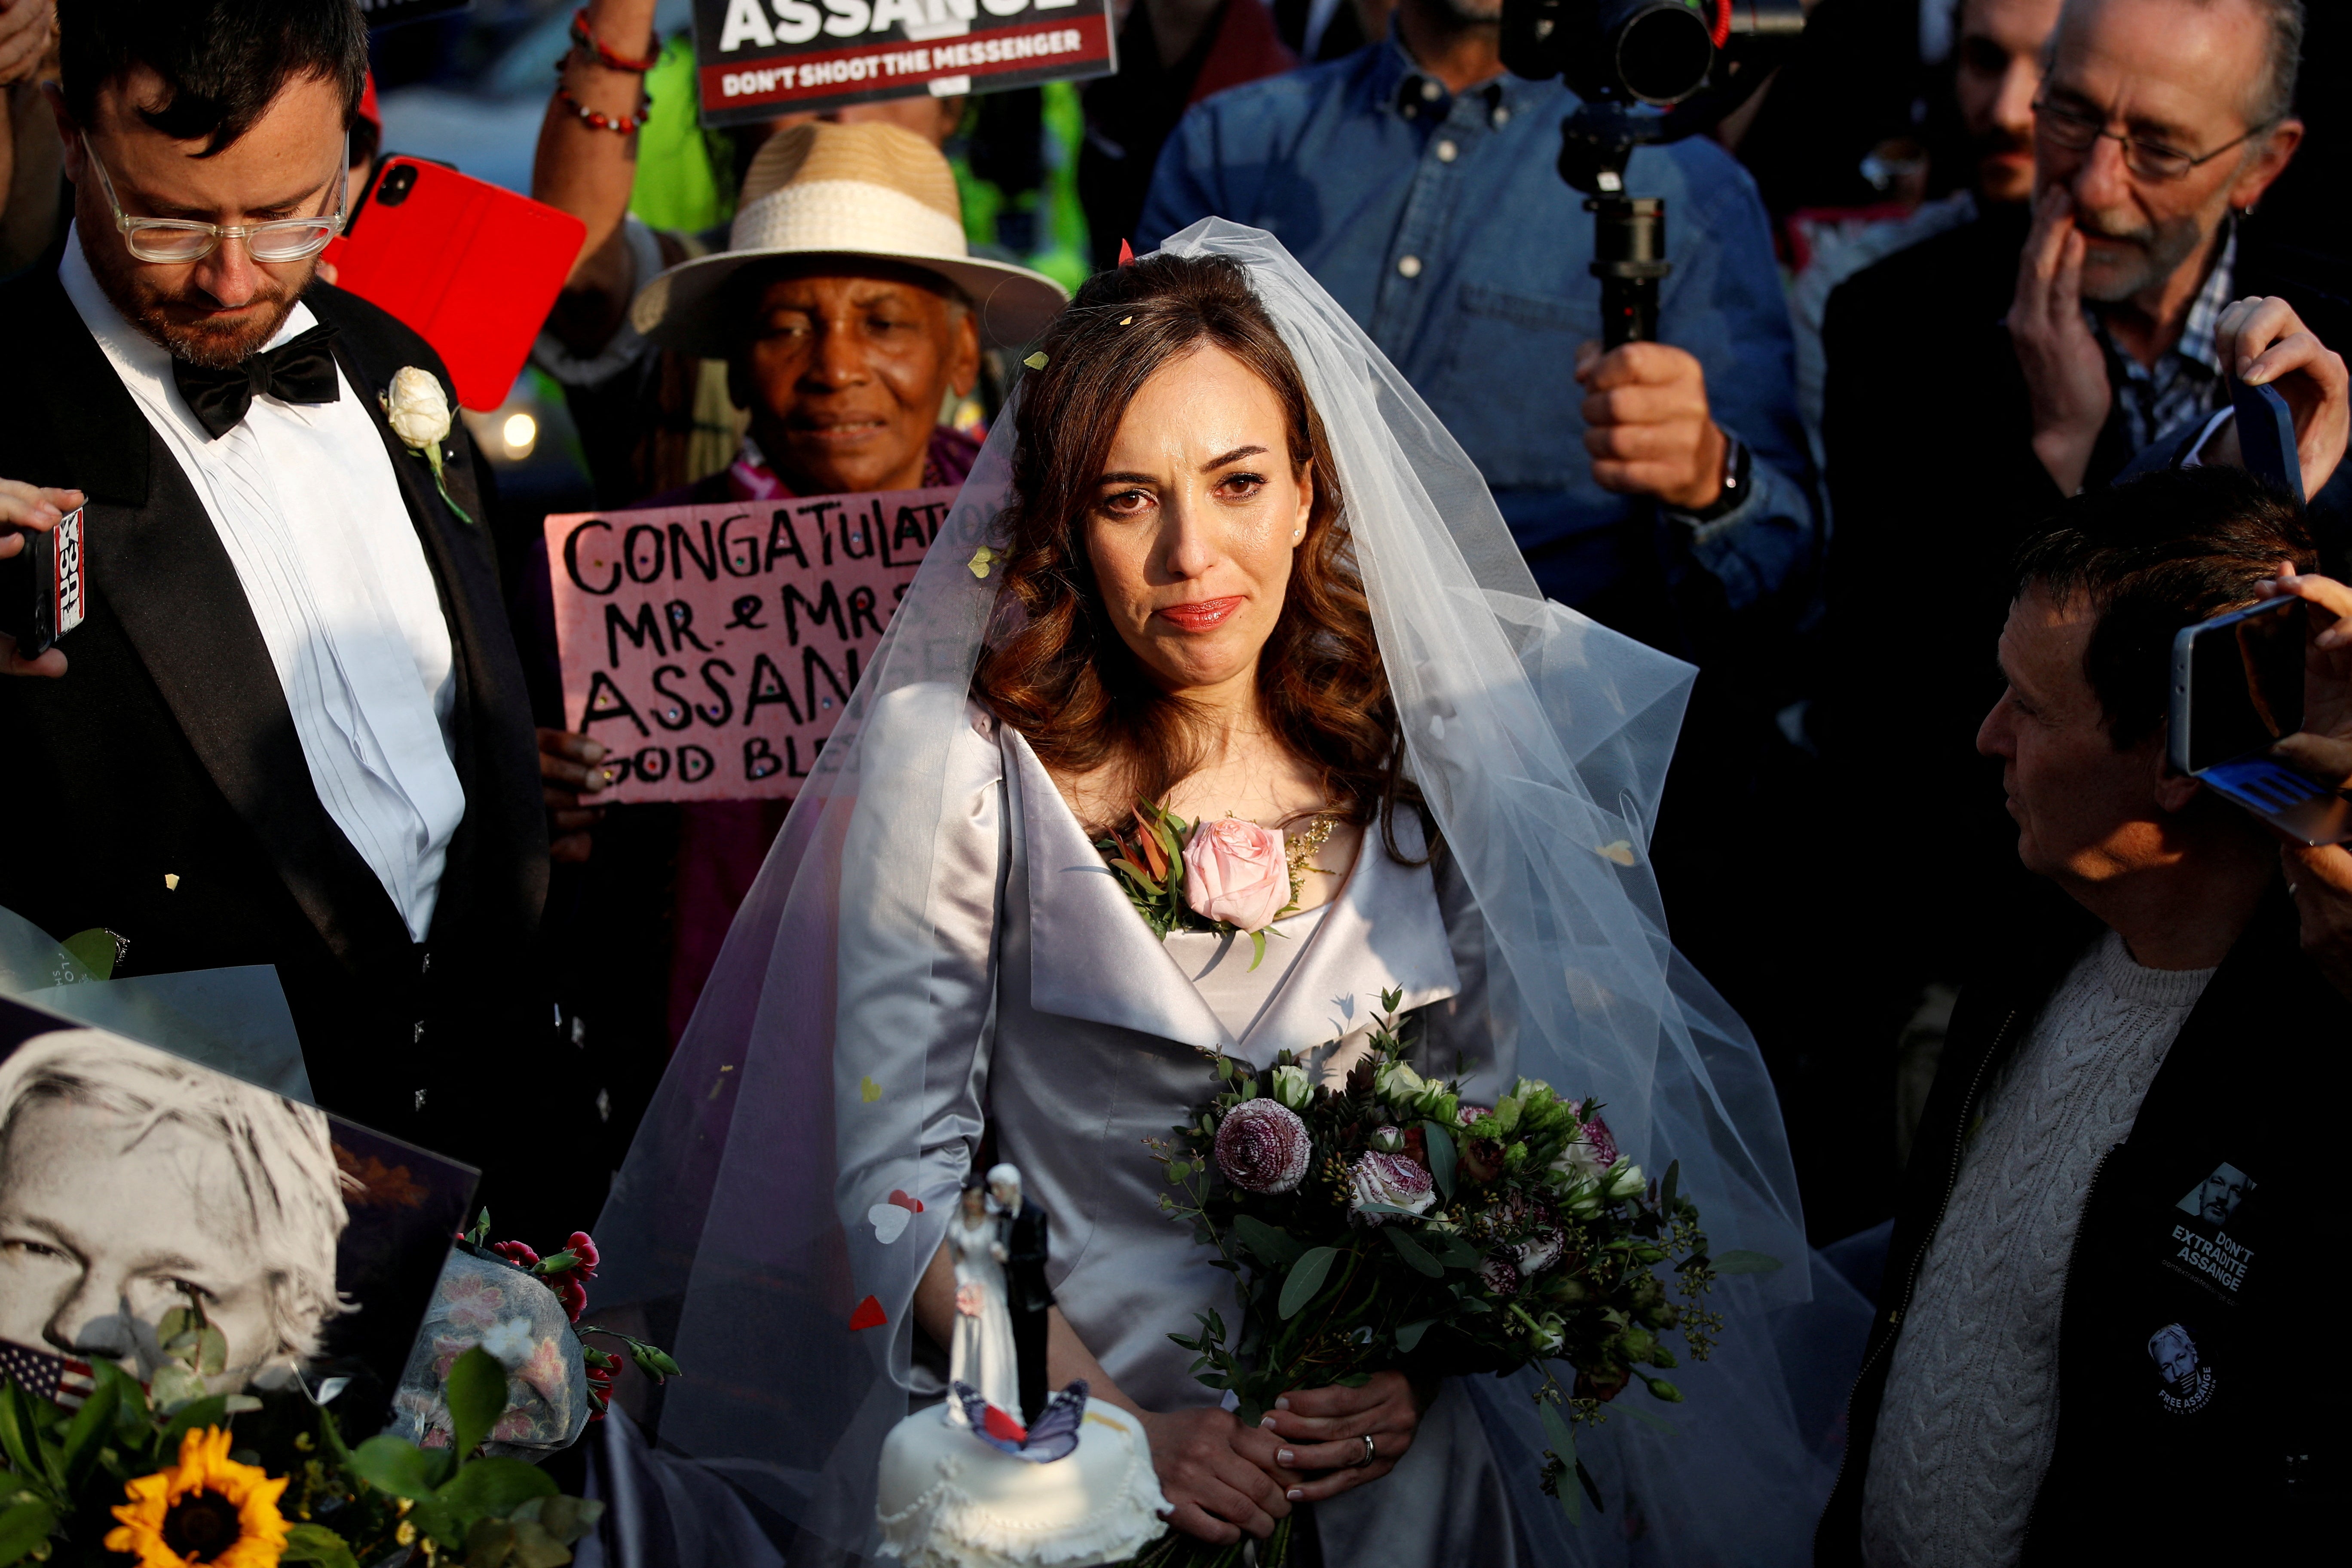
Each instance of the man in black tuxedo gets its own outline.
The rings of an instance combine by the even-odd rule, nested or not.
[[[369,1125],[480,1165],[501,1233],[559,1237],[595,1215],[603,1173],[573,1171],[566,1151],[595,1115],[537,976],[536,938],[549,853],[530,709],[505,616],[471,443],[450,416],[446,374],[428,345],[381,310],[314,279],[315,261],[344,208],[343,149],[366,69],[366,30],[353,0],[59,0],[63,87],[52,98],[75,190],[74,227],[58,267],[0,287],[12,368],[0,385],[0,521],[7,552],[84,503],[88,619],[35,661],[0,646],[0,902],[58,935],[105,926],[124,942],[121,973],[271,963],[286,987],[319,1103]]]
[[[1045,1274],[1049,1255],[1049,1215],[1024,1195],[1020,1171],[1007,1163],[993,1166],[987,1174],[991,1211],[997,1216],[1000,1239],[1006,1249],[1006,1295],[1011,1314],[1017,1366],[1022,1421],[1033,1424],[1044,1409],[1047,1398],[1049,1313],[1055,1301]]]
[[[1828,581],[1833,674],[1818,733],[1840,768],[1841,837],[1854,846],[1924,840],[1932,849],[1905,920],[1879,928],[1887,950],[1870,968],[1898,978],[1906,1012],[1926,981],[1957,979],[1977,934],[1990,929],[1988,881],[2016,879],[2009,824],[1973,737],[2001,683],[1985,652],[2005,616],[2014,548],[2071,494],[2110,484],[2144,447],[2227,405],[2215,329],[2231,300],[2278,296],[2323,343],[2352,342],[2343,266],[2267,242],[2249,214],[2289,164],[2303,134],[2294,106],[2300,0],[2066,0],[2033,99],[2031,201],[1986,199],[2025,191],[1991,158],[1980,174],[1980,216],[1867,268],[1832,295],[1825,323],[1824,454],[1836,531]],[[1853,868],[1861,889],[1886,895],[1885,866],[1864,853]],[[2003,8],[1977,1],[1962,16],[1979,32]],[[2015,138],[1990,127],[1983,150],[1998,154]]]

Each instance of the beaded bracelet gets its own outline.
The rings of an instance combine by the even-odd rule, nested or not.
[[[633,59],[616,53],[594,37],[589,26],[587,9],[584,5],[575,13],[571,24],[570,36],[575,45],[590,53],[605,67],[615,70],[642,75],[651,70],[658,61],[658,52],[642,59]]]
[[[642,106],[635,116],[610,116],[582,104],[559,79],[554,91],[556,100],[569,107],[583,123],[596,130],[609,130],[625,135],[635,132],[648,121],[653,104],[649,95],[645,96]]]

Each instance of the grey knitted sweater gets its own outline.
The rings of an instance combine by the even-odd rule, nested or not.
[[[1862,1501],[1863,1556],[1871,1568],[1996,1568],[2019,1562],[2029,1513],[2049,1461],[2056,1432],[2060,1314],[2068,1262],[2093,1174],[2103,1153],[2126,1136],[2167,1052],[2213,971],[2158,971],[2139,966],[2111,931],[2075,965],[2037,1017],[2028,1037],[1985,1093],[1944,1219],[1927,1249],[1905,1326],[1895,1344]]]

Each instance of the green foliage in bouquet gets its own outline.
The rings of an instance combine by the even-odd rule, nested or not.
[[[1381,1368],[1425,1377],[1543,1369],[1536,1401],[1549,1439],[1544,1486],[1575,1519],[1578,1488],[1559,1486],[1571,1469],[1597,1506],[1600,1494],[1575,1458],[1573,1432],[1637,1380],[1661,1402],[1682,1397],[1663,1373],[1679,1363],[1666,1339],[1677,1333],[1695,1360],[1707,1356],[1722,1320],[1701,1305],[1717,1274],[1778,1266],[1754,1254],[1712,1259],[1695,1202],[1678,1191],[1677,1166],[1654,1184],[1616,1151],[1596,1105],[1561,1099],[1549,1085],[1523,1079],[1493,1108],[1464,1106],[1456,1081],[1424,1079],[1410,1064],[1391,992],[1366,1056],[1338,1089],[1314,1083],[1288,1051],[1265,1071],[1220,1057],[1215,1091],[1158,1152],[1172,1191],[1161,1202],[1238,1281],[1243,1321],[1229,1326],[1215,1310],[1200,1313],[1198,1334],[1171,1336],[1197,1355],[1192,1369],[1202,1384],[1234,1394],[1241,1421],[1252,1425],[1289,1389],[1362,1383]]]
[[[316,1401],[306,1387],[207,1394],[205,1379],[222,1372],[227,1344],[194,1297],[158,1324],[164,1361],[147,1386],[110,1361],[93,1363],[94,1392],[74,1411],[32,1394],[13,1378],[0,1380],[0,1568],[27,1561],[166,1568],[193,1559],[232,1568],[272,1568],[280,1562],[338,1568],[405,1561],[479,1568],[555,1568],[572,1560],[571,1547],[595,1527],[603,1504],[561,1495],[554,1479],[526,1461],[476,1453],[507,1405],[507,1373],[500,1362],[477,1346],[452,1363],[445,1393],[457,1428],[451,1447],[429,1451],[386,1434],[347,1447],[325,1403],[336,1391],[331,1381]]]

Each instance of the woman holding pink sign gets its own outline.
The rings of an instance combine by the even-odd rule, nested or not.
[[[978,443],[940,417],[972,394],[983,350],[1003,350],[1032,338],[1065,302],[1061,287],[1031,269],[967,254],[955,175],[934,144],[896,123],[803,124],[775,133],[751,162],[727,246],[705,253],[690,237],[658,233],[627,215],[635,167],[621,137],[590,129],[559,104],[542,132],[536,195],[587,221],[590,235],[534,362],[563,382],[607,504],[751,507],[783,499],[959,486],[977,456]],[[683,1031],[732,917],[791,804],[790,793],[608,812],[597,796],[631,748],[612,743],[627,727],[588,727],[589,733],[543,728],[540,742],[558,862],[584,863],[603,845],[583,906],[647,911],[657,974],[583,973],[570,988],[593,1033],[607,1023],[652,1061]],[[633,101],[637,84],[584,50],[570,68]],[[556,647],[554,608],[542,601],[528,627],[550,663]],[[627,475],[701,476],[645,498]],[[610,19],[607,44],[636,48],[626,16]]]

